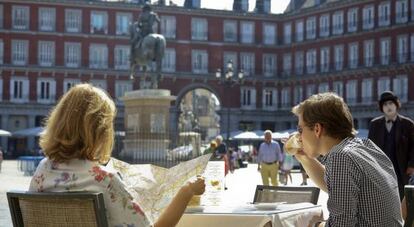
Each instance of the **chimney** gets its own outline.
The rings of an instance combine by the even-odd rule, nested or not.
[[[240,11],[247,12],[249,8],[248,5],[248,1],[250,0],[234,0],[233,5],[233,11]]]
[[[241,11],[241,0],[234,0],[233,5],[233,11]]]

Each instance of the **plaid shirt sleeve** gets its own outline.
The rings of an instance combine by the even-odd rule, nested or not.
[[[322,160],[327,162],[327,165],[325,179],[328,187],[329,197],[327,204],[330,214],[326,226],[339,226],[343,227],[350,226],[356,226],[358,222],[357,215],[358,207],[358,201],[357,201],[360,189],[360,172],[355,165],[355,164],[346,153],[335,153],[330,156],[328,160]]]

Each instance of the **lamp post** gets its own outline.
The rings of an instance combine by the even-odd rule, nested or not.
[[[243,70],[241,70],[236,74],[234,73],[233,64],[232,60],[229,60],[226,65],[225,71],[223,72],[222,73],[221,69],[217,69],[216,74],[216,78],[220,80],[219,81],[220,83],[225,85],[225,87],[229,89],[230,88],[239,83],[243,80],[244,74]],[[230,106],[228,106],[227,109],[227,130],[226,139],[227,143],[229,141],[230,133]],[[230,99],[230,95],[226,95],[228,103],[229,104],[230,104],[229,97]]]

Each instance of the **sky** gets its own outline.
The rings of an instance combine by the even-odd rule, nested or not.
[[[231,10],[233,5],[233,0],[200,0],[201,2],[201,8],[220,9]],[[271,0],[271,12],[275,14],[282,13],[286,8],[290,0]],[[253,11],[254,8],[256,3],[256,0],[249,0],[249,11]],[[184,4],[184,0],[171,0],[178,5],[182,6]]]

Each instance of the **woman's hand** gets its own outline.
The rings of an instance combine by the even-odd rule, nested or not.
[[[188,186],[191,190],[194,195],[200,195],[204,193],[205,189],[205,181],[203,177],[199,176],[197,176],[197,178],[195,180],[188,182]]]

